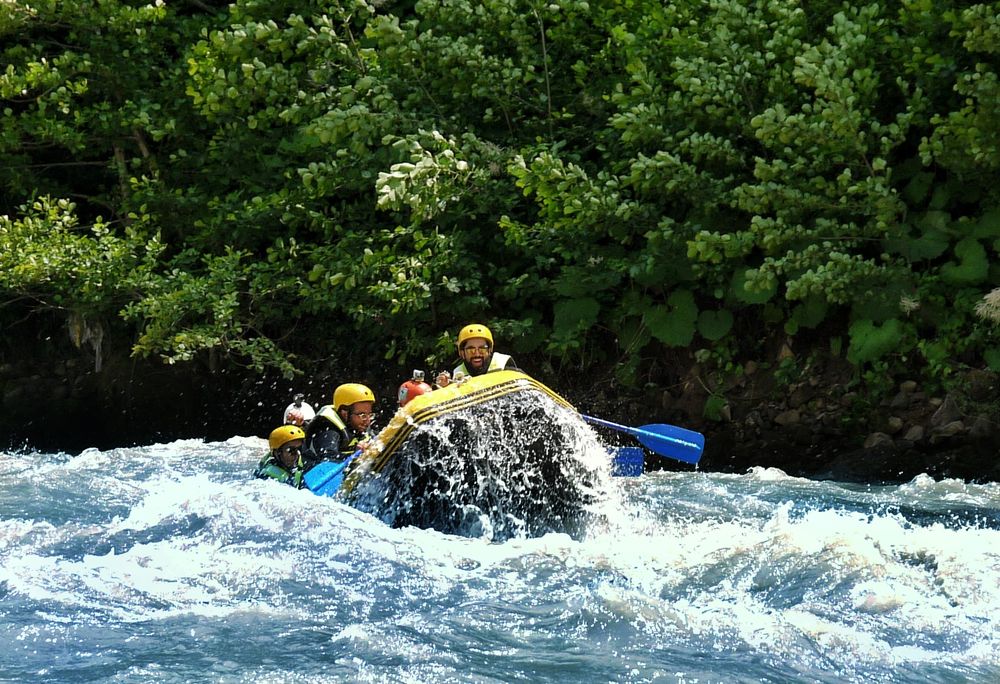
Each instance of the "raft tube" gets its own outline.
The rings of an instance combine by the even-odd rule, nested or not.
[[[412,525],[451,533],[502,539],[518,536],[536,536],[553,531],[579,536],[587,524],[589,506],[598,495],[599,483],[611,473],[606,453],[573,407],[548,387],[520,371],[502,370],[471,378],[417,397],[398,410],[367,451],[356,456],[338,492],[338,498],[397,527]]]

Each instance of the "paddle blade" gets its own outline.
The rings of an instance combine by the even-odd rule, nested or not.
[[[315,494],[325,496],[334,496],[342,483],[348,461],[339,463],[324,461],[317,464],[305,474],[304,478],[307,488]]]
[[[644,470],[644,456],[645,452],[642,447],[611,447],[608,450],[612,458],[612,468],[611,475],[617,477],[634,477],[642,475]]]
[[[704,436],[698,432],[667,424],[651,424],[638,428],[621,425],[591,416],[580,414],[586,422],[620,431],[635,437],[648,449],[662,456],[688,463],[697,464],[704,449]]]
[[[694,464],[698,463],[704,450],[705,438],[701,433],[667,424],[649,424],[636,429],[634,434],[641,444],[652,451],[661,455],[684,462]]]

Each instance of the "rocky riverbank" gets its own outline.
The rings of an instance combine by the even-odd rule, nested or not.
[[[705,432],[706,450],[699,467],[703,470],[741,473],[754,466],[771,467],[801,477],[867,482],[901,482],[920,474],[973,481],[1000,481],[1000,415],[998,411],[999,375],[986,371],[969,371],[948,392],[927,392],[914,380],[904,380],[878,397],[851,385],[851,369],[833,359],[821,368],[811,365],[790,382],[751,363],[726,383],[713,386],[695,363],[681,368],[671,381],[651,385],[641,394],[618,393],[600,377],[611,377],[607,369],[593,373],[584,388],[576,376],[544,378],[546,383],[585,412],[627,425],[666,422]],[[75,452],[94,445],[99,448],[197,438],[215,440],[237,435],[265,435],[291,396],[300,390],[316,405],[324,403],[338,376],[332,369],[316,369],[310,381],[266,377],[238,367],[191,363],[181,367],[136,360],[106,347],[98,364],[92,348],[78,348],[51,334],[0,358],[1,448]],[[371,384],[382,399],[380,409],[387,414],[394,409],[395,388],[410,370],[388,368],[354,375]],[[705,404],[712,394],[723,399],[713,420],[705,417]],[[651,455],[646,461],[651,468],[689,468]]]
[[[725,389],[726,402],[717,421],[706,420],[702,412],[709,393],[695,366],[675,390],[660,392],[661,417],[648,422],[674,422],[706,433],[706,449],[700,467],[707,470],[742,472],[755,465],[779,468],[789,474],[810,478],[862,482],[905,482],[922,473],[938,478],[955,478],[971,481],[1000,481],[1000,374],[981,370],[968,371],[947,390],[927,393],[916,380],[905,379],[875,395],[852,387],[852,369],[834,359],[821,371],[816,369],[787,384],[771,374],[760,372],[753,363]],[[637,417],[643,412],[635,405],[631,412]]]

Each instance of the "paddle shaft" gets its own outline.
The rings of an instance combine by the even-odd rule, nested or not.
[[[634,436],[645,446],[656,453],[674,459],[693,464],[697,463],[704,448],[704,436],[697,432],[666,424],[656,424],[637,428],[618,424],[594,417],[581,414],[582,418],[589,423],[613,429]]]

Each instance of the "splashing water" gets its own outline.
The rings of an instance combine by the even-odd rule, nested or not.
[[[248,476],[265,446],[259,439],[235,438],[223,443],[184,442],[77,454],[0,454],[0,680],[24,682],[566,682],[984,682],[1000,680],[1000,487],[918,478],[903,486],[868,487],[795,479],[770,469],[741,474],[659,473],[613,480],[601,515],[591,517],[578,537],[560,533],[517,536],[500,543],[478,538],[413,527],[396,528],[340,502]]]
[[[560,405],[541,392],[521,392],[442,415],[416,426],[378,475],[366,478],[364,484],[347,498],[352,505],[396,527],[415,526],[496,541],[562,531],[579,539],[611,493],[609,455],[575,412]]]

